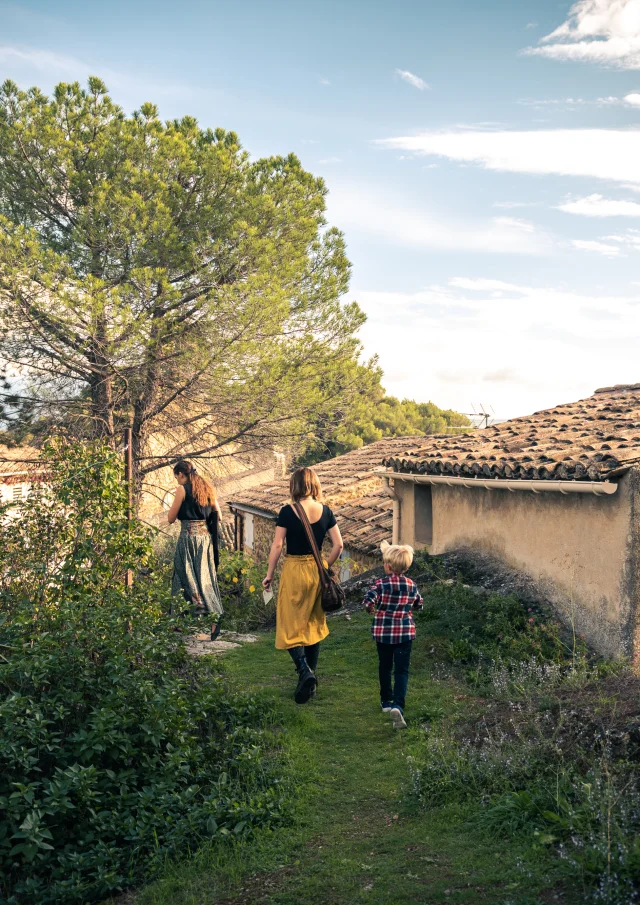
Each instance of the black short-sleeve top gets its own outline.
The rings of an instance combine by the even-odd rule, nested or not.
[[[276,526],[286,528],[286,536],[287,554],[297,556],[311,555],[312,551],[303,524],[291,505],[287,504],[280,511],[276,522]],[[319,550],[328,531],[337,524],[336,519],[331,509],[324,504],[321,517],[311,525]]]

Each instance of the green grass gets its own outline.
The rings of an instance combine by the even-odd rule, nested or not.
[[[331,634],[321,649],[318,698],[301,707],[291,700],[295,682],[292,662],[286,653],[274,651],[272,635],[263,636],[258,643],[227,654],[222,667],[239,689],[252,691],[276,701],[281,713],[283,742],[299,792],[292,825],[241,844],[216,845],[201,850],[187,863],[167,866],[164,878],[125,900],[138,905],[212,905],[216,903],[269,903],[273,905],[406,905],[410,903],[497,903],[513,905],[555,901],[560,888],[550,873],[551,860],[514,839],[493,839],[473,828],[468,811],[457,805],[425,813],[411,794],[407,760],[421,715],[461,713],[474,707],[467,685],[431,680],[426,640],[416,647],[407,703],[408,731],[393,733],[388,717],[379,710],[375,648],[368,629],[369,617],[357,614],[349,621],[340,616],[330,621]],[[565,890],[560,900],[568,902]]]

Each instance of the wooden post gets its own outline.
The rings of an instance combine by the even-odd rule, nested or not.
[[[132,444],[132,427],[127,427],[124,432],[125,481],[127,485],[128,497],[128,518],[130,522],[133,517],[133,467]],[[133,571],[128,568],[125,578],[125,587],[132,587],[133,583]]]

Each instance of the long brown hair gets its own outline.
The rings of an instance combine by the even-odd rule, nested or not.
[[[292,474],[290,480],[290,491],[291,499],[296,502],[304,498],[310,497],[319,502],[322,498],[322,492],[319,480],[315,472],[311,469],[307,467],[302,467],[295,470]]]
[[[215,506],[216,500],[215,490],[212,484],[198,474],[196,468],[193,463],[187,460],[179,460],[173,468],[174,475],[183,474],[187,479],[191,487],[192,493],[195,500],[200,506]]]

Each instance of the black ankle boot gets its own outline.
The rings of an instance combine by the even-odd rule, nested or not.
[[[308,664],[302,647],[288,649],[294,661],[298,675],[298,682],[294,696],[295,702],[299,704],[306,703],[314,692],[316,687],[316,679],[314,674]]]

